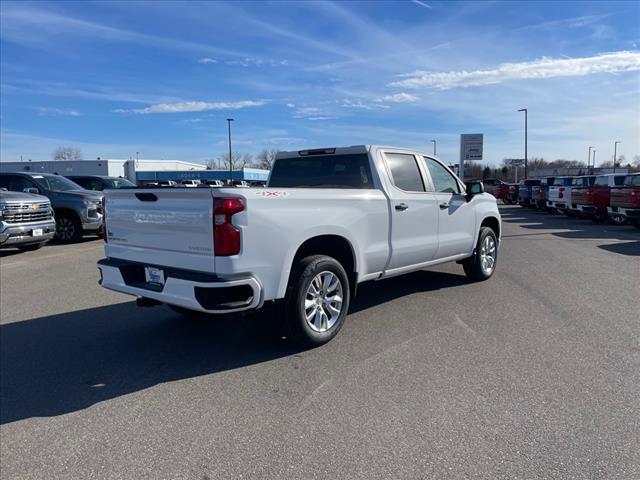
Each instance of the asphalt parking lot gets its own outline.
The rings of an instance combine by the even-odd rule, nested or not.
[[[362,286],[343,330],[335,340],[316,350],[300,351],[273,332],[273,312],[198,321],[185,320],[165,307],[138,309],[130,298],[98,288],[95,263],[102,255],[102,241],[91,240],[75,245],[46,247],[34,253],[0,253],[1,311],[0,339],[1,371],[1,478],[183,478],[187,479],[348,478],[479,478],[638,479],[640,471],[640,232],[630,226],[608,226],[511,207],[502,207],[504,235],[496,275],[485,283],[469,284],[456,264]]]

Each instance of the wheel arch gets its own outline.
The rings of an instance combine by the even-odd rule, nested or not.
[[[500,238],[501,232],[501,226],[500,222],[498,218],[494,216],[487,216],[481,221],[480,228],[484,227],[488,227],[492,229],[496,235],[496,237]]]
[[[289,266],[286,284],[287,288],[290,286],[292,277],[295,269],[295,265],[302,259],[312,255],[326,255],[336,259],[343,267],[346,272],[349,279],[349,285],[352,298],[355,294],[357,283],[357,259],[356,252],[352,243],[346,237],[335,234],[325,234],[313,236],[307,239],[299,245]]]

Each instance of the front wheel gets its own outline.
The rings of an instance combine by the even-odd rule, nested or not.
[[[498,252],[498,243],[496,234],[490,227],[481,227],[479,236],[474,255],[462,262],[464,271],[468,278],[474,281],[482,281],[491,277],[495,270]]]
[[[294,269],[287,296],[287,326],[292,339],[296,342],[306,347],[315,347],[328,342],[338,333],[344,323],[349,306],[350,296],[350,288],[347,275],[341,264],[333,258],[323,255],[315,255],[302,259]]]
[[[61,243],[67,243],[76,242],[81,239],[83,234],[82,229],[82,225],[79,219],[75,214],[67,212],[56,214],[56,230],[55,239]]]

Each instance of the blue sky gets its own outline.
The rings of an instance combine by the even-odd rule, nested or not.
[[[233,116],[234,149],[255,154],[263,148],[289,149],[367,143],[381,143],[432,150],[430,139],[437,139],[439,156],[453,163],[458,157],[459,133],[485,133],[485,159],[496,164],[503,158],[523,156],[523,116],[516,109],[529,108],[529,156],[586,160],[588,145],[597,146],[597,162],[612,158],[614,140],[623,140],[619,150],[628,160],[640,153],[640,4],[636,2],[449,2],[411,0],[390,2],[209,2],[205,3],[139,2],[1,2],[1,120],[0,160],[50,159],[52,151],[60,145],[81,147],[85,158],[127,158],[140,151],[140,158],[173,158],[202,162],[226,151],[226,117]]]

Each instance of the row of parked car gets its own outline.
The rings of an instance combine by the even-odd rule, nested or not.
[[[41,173],[0,173],[0,248],[15,247],[23,251],[37,250],[53,238],[62,243],[76,242],[85,234],[102,235],[103,219],[103,197],[102,190],[110,188],[134,187],[134,183],[122,178],[99,176],[65,176]]]
[[[640,228],[640,173],[613,173],[611,174],[572,176],[563,176],[521,180],[518,184],[510,184],[490,179],[485,182],[485,189],[507,204],[519,204],[524,207],[543,210],[572,217],[590,217],[595,223],[608,221],[614,224],[632,223],[636,228]]]
[[[52,239],[62,243],[76,242],[86,234],[102,236],[103,223],[103,190],[135,187],[135,184],[124,178],[94,175],[74,175],[64,176],[53,174],[26,172],[0,173],[0,248],[14,247],[23,251],[36,250]],[[228,186],[222,180],[208,180],[204,181],[187,179],[180,181],[165,180],[146,182],[145,186],[160,187],[219,187]],[[239,187],[264,186],[264,182],[234,181],[229,185]]]

